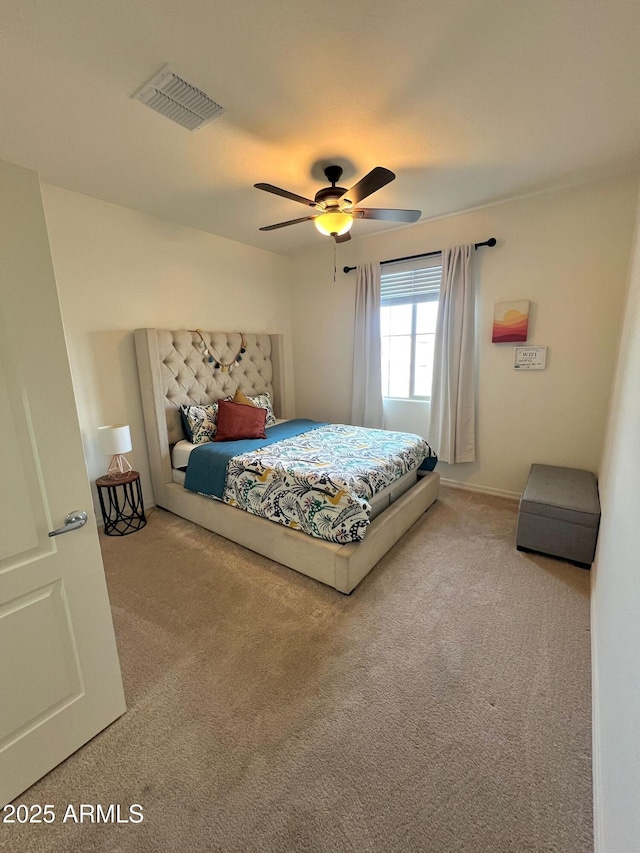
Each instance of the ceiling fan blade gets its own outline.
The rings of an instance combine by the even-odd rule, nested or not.
[[[256,183],[254,187],[277,195],[303,204],[312,207],[316,207],[316,202],[309,199],[267,183]]]
[[[335,234],[334,239],[336,243],[340,243],[345,242],[351,240],[351,236],[350,232],[347,232],[341,235],[336,235]]]
[[[316,219],[316,216],[309,216],[301,218],[283,222],[268,226],[262,227],[258,230],[263,231],[269,231],[277,229],[295,224],[312,220]]]
[[[421,217],[421,211],[417,210],[397,209],[364,209],[360,208],[349,212],[355,217],[359,219],[394,221],[405,222],[415,222]]]
[[[395,174],[389,170],[383,167],[375,167],[357,183],[343,194],[340,200],[343,201],[349,200],[350,204],[355,205],[367,197],[395,179]]]

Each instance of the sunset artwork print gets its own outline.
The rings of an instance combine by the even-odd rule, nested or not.
[[[494,310],[493,333],[492,342],[496,343],[507,342],[519,342],[527,340],[528,330],[529,300],[521,300],[520,301],[496,303]]]

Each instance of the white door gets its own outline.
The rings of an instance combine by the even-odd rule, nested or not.
[[[126,711],[114,634],[73,392],[38,177],[34,172],[0,161],[0,800],[5,805]],[[65,516],[75,510],[85,510],[89,518],[83,527],[52,538],[47,533],[64,524]]]

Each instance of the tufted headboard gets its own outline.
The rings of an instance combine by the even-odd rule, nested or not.
[[[134,334],[155,501],[161,506],[165,484],[172,482],[170,447],[183,437],[179,406],[192,404],[203,405],[233,395],[238,388],[248,396],[267,392],[271,395],[276,418],[285,416],[283,335],[200,332],[176,330],[137,329]],[[227,370],[215,367],[204,353],[205,347],[219,364],[228,365],[240,351],[244,339],[245,350],[239,363],[235,363]]]

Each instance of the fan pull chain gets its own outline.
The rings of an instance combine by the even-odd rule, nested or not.
[[[333,244],[333,259],[334,263],[333,276],[333,280],[335,284],[336,282],[336,274],[337,270],[336,263],[336,243],[334,239]]]

